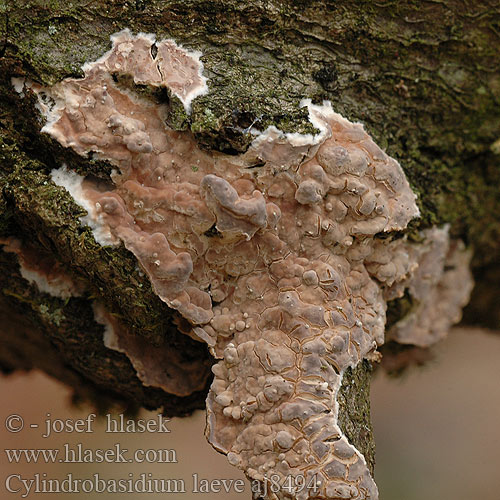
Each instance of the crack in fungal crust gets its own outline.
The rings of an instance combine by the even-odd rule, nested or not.
[[[117,86],[112,73],[119,71],[144,84],[173,87],[178,96],[194,96],[205,85],[198,56],[182,50],[171,41],[155,42],[152,36],[122,32],[112,38],[113,48],[96,62],[85,65],[85,78],[66,80],[48,89],[32,85],[49,119],[43,130],[84,156],[91,152],[115,165],[112,188],[61,169],[52,172],[53,181],[68,188],[89,212],[85,222],[91,225],[97,240],[105,244],[121,242],[136,256],[160,298],[194,325],[191,335],[207,343],[218,362],[212,369],[215,376],[207,400],[207,439],[261,487],[254,497],[269,499],[377,499],[378,491],[362,454],[344,436],[338,424],[337,395],[344,371],[366,358],[377,359],[376,348],[384,342],[386,300],[401,295],[419,267],[420,252],[412,252],[406,238],[379,238],[376,234],[402,230],[419,214],[414,195],[399,164],[375,144],[360,124],[352,123],[333,111],[329,102],[320,106],[304,101],[318,135],[284,134],[274,127],[259,133],[246,153],[236,156],[201,150],[189,132],[176,132],[165,126],[165,108]],[[163,53],[163,69],[153,61]]]

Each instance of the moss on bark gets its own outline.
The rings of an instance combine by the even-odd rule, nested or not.
[[[301,98],[330,99],[336,109],[350,119],[362,121],[380,144],[400,160],[421,200],[422,224],[453,222],[453,233],[484,249],[475,261],[481,266],[495,261],[499,244],[498,202],[499,158],[490,148],[500,135],[500,56],[497,49],[500,35],[500,8],[496,2],[484,0],[465,7],[461,1],[423,2],[314,1],[310,2],[245,1],[141,1],[94,3],[78,0],[68,3],[56,1],[3,2],[0,10],[4,57],[12,57],[17,63],[16,75],[26,74],[49,85],[68,76],[80,75],[82,62],[95,59],[110,47],[109,35],[123,28],[156,33],[158,37],[171,37],[182,44],[202,51],[205,73],[209,78],[210,93],[195,100],[188,125],[206,146],[234,152],[245,148],[251,139],[248,127],[264,128],[272,123],[286,131],[312,131],[304,110],[298,107]],[[171,123],[186,124],[176,109]]]
[[[351,443],[362,453],[372,474],[375,468],[375,446],[370,414],[370,385],[372,370],[370,362],[364,360],[353,369],[349,368],[344,372],[342,383],[337,396],[337,400],[339,405],[339,424],[343,432]]]

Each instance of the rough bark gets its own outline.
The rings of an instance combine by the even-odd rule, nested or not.
[[[39,132],[40,124],[34,96],[22,100],[11,86],[11,77],[25,77],[49,85],[69,76],[81,76],[81,63],[97,58],[110,48],[109,35],[124,28],[156,34],[200,51],[211,92],[194,100],[192,116],[187,116],[179,102],[171,98],[170,127],[191,130],[204,147],[234,153],[245,150],[252,138],[246,129],[252,124],[261,130],[272,124],[285,131],[312,132],[305,109],[298,106],[301,99],[332,100],[334,109],[353,121],[360,121],[387,152],[399,160],[419,198],[422,216],[408,231],[449,221],[453,236],[461,238],[475,250],[474,265],[477,287],[465,319],[476,324],[500,327],[500,308],[495,307],[500,245],[500,51],[500,5],[497,0],[472,2],[453,0],[371,2],[367,1],[169,1],[147,0],[99,2],[94,1],[0,2],[0,188],[0,236],[15,236],[54,256],[73,276],[84,281],[91,292],[83,298],[59,299],[40,293],[21,278],[13,255],[0,252],[3,327],[0,365],[4,371],[39,367],[74,386],[77,395],[104,402],[116,398],[135,406],[164,407],[167,414],[180,415],[204,406],[205,391],[181,398],[140,385],[127,358],[102,346],[102,327],[94,322],[90,304],[96,296],[139,336],[184,352],[186,363],[210,357],[204,347],[178,331],[173,313],[154,295],[148,280],[137,272],[135,258],[125,250],[97,246],[89,229],[80,226],[77,217],[83,214],[67,193],[50,182],[49,171],[65,163],[75,170],[106,178],[111,166],[91,158],[85,160]],[[366,362],[345,376],[340,400],[341,422],[346,433],[373,467],[373,441],[369,420],[369,366]],[[393,311],[405,310],[395,303]]]

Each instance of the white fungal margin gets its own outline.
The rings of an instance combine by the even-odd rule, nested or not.
[[[57,262],[50,259],[46,256],[42,256],[26,246],[19,239],[12,237],[0,239],[0,245],[2,245],[4,251],[16,254],[19,266],[19,271],[22,277],[32,285],[35,285],[40,292],[45,293],[57,298],[66,299],[73,297],[78,297],[83,294],[83,290],[82,286],[74,281],[68,274],[64,273]]]
[[[15,90],[21,97],[25,96],[24,92],[25,82],[25,78],[21,77],[12,77],[11,79],[11,83]]]
[[[87,215],[80,217],[79,219],[82,225],[90,227],[93,235],[96,242],[102,246],[120,246],[120,240],[112,235],[107,225],[103,222],[101,217],[96,208],[96,204],[91,202],[85,195],[83,185],[85,178],[73,171],[68,170],[67,166],[64,164],[58,169],[53,169],[50,174],[53,182],[59,186],[65,188],[79,206],[87,211]]]
[[[157,66],[159,74],[157,79],[144,78],[139,74],[133,74],[134,82],[138,84],[164,85],[181,101],[187,114],[191,114],[191,102],[197,97],[208,93],[209,89],[207,83],[208,79],[203,74],[203,64],[201,60],[202,52],[195,50],[188,50],[179,45],[172,39],[157,40],[156,35],[139,32],[137,35],[133,35],[130,29],[126,28],[119,32],[111,35],[112,48],[97,60],[92,62],[86,62],[82,68],[85,73],[89,74],[99,67],[104,65],[107,69],[119,72],[125,68],[110,65],[109,60],[120,47],[124,47],[122,51],[128,57],[133,51],[137,52],[137,42],[143,42],[151,52],[153,46],[161,52],[162,47],[166,48],[171,58],[167,62],[152,54],[150,63]],[[183,67],[181,63],[182,58],[184,64],[189,63],[190,68]],[[193,85],[195,79],[199,80],[197,84]],[[139,54],[138,57],[144,57],[144,54]]]

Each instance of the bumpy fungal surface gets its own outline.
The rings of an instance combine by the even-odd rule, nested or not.
[[[409,313],[390,328],[387,333],[387,337],[400,343],[428,347],[444,338],[452,325],[460,321],[463,307],[468,303],[473,286],[473,280],[469,265],[472,254],[466,249],[461,241],[450,241],[447,226],[443,228],[432,228],[422,232],[423,241],[418,244],[404,244],[416,269],[408,274],[406,278],[385,291],[385,295],[388,300],[402,296],[406,289],[415,305]]]
[[[43,130],[82,155],[93,154],[114,164],[117,169],[109,185],[82,178],[64,168],[54,171],[52,180],[68,189],[89,213],[84,222],[92,227],[97,240],[104,244],[123,243],[137,258],[160,298],[193,325],[192,335],[206,343],[219,362],[213,367],[214,379],[207,400],[207,437],[214,447],[261,485],[260,497],[268,499],[377,499],[378,493],[363,456],[344,436],[337,422],[338,408],[336,397],[345,370],[366,358],[376,358],[376,348],[384,342],[386,301],[402,294],[406,285],[418,289],[418,277],[411,281],[423,260],[418,252],[410,252],[407,239],[378,238],[377,234],[403,230],[419,213],[414,196],[399,164],[380,149],[359,124],[353,124],[333,111],[328,102],[320,106],[305,102],[318,135],[284,134],[272,127],[259,133],[246,154],[234,156],[200,150],[190,133],[170,130],[165,124],[165,108],[119,86],[112,75],[127,75],[143,85],[166,86],[187,102],[205,87],[198,56],[178,48],[172,41],[157,42],[150,36],[123,32],[113,37],[113,49],[96,62],[86,65],[84,79],[68,79],[47,90],[32,85],[49,120]],[[131,338],[118,342],[108,339],[109,345],[129,353],[134,349]]]

